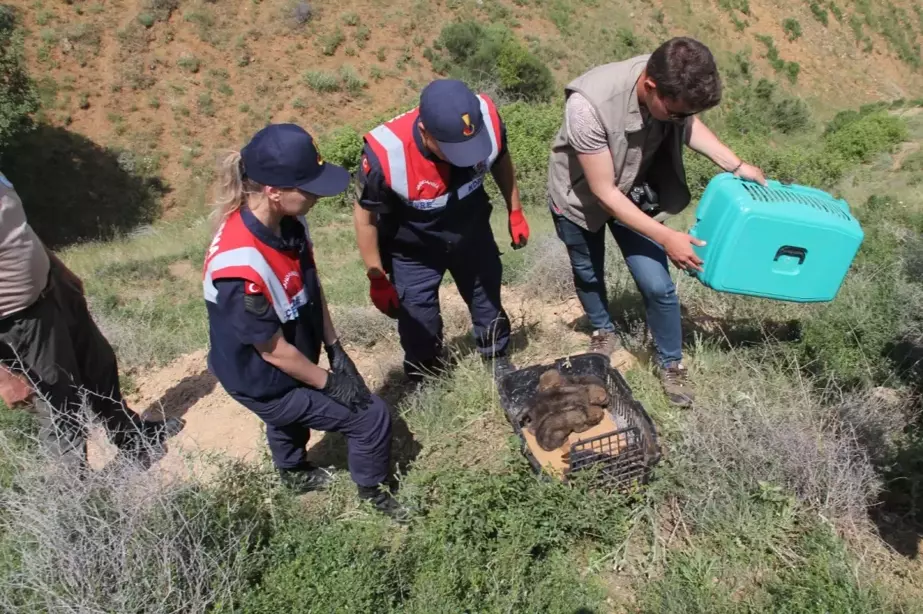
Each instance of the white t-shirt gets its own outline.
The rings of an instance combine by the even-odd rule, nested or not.
[[[4,175],[0,172],[0,318],[6,317],[24,309],[35,302],[46,285],[50,266],[49,259],[44,246],[27,221],[22,203],[12,184]]]

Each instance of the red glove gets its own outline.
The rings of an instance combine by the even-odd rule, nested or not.
[[[399,307],[399,300],[395,289],[386,276],[374,277],[370,274],[368,275],[370,282],[370,298],[377,309],[386,315],[392,318],[396,318]]]
[[[524,215],[521,209],[510,212],[509,218],[509,229],[512,240],[511,246],[515,249],[519,249],[527,245],[530,232],[528,224]]]

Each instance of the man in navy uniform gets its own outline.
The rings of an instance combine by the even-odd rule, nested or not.
[[[505,128],[495,105],[487,95],[476,95],[463,83],[456,80],[435,80],[422,91],[419,106],[373,129],[364,137],[365,145],[358,175],[358,186],[354,217],[359,249],[367,270],[372,301],[381,312],[398,319],[398,330],[405,357],[405,373],[418,382],[424,373],[438,369],[443,358],[443,334],[438,293],[444,274],[449,270],[471,314],[478,351],[484,359],[492,361],[496,377],[513,369],[507,356],[511,324],[500,302],[502,264],[489,222],[492,206],[483,184],[488,170],[492,174],[506,203],[513,249],[525,247],[530,231],[522,210],[512,161],[507,149]]]

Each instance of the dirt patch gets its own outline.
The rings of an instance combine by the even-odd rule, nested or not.
[[[170,440],[167,454],[155,464],[158,470],[169,476],[185,475],[191,468],[186,466],[188,460],[201,453],[214,453],[244,460],[255,460],[263,452],[262,423],[258,417],[228,396],[207,370],[205,350],[181,357],[166,367],[138,377],[137,390],[127,401],[148,420],[162,420],[165,416],[182,418],[186,423],[182,432]],[[98,434],[93,439],[90,454],[91,465],[98,469],[114,455],[113,447],[102,443]]]
[[[200,273],[193,265],[190,261],[186,260],[174,262],[168,266],[169,273],[175,278],[181,280],[193,281],[197,282],[200,281]]]

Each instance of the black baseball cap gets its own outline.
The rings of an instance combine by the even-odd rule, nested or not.
[[[471,167],[488,159],[492,150],[492,143],[486,122],[491,120],[482,115],[480,99],[461,81],[449,79],[434,80],[422,90],[419,107],[419,116],[427,133],[435,139],[447,161],[455,167]]]
[[[298,125],[289,124],[270,124],[258,131],[241,151],[241,157],[244,176],[263,185],[281,188],[294,188],[319,196],[333,196],[346,190],[350,179],[348,171],[342,167],[324,162],[317,150],[311,135]]]

